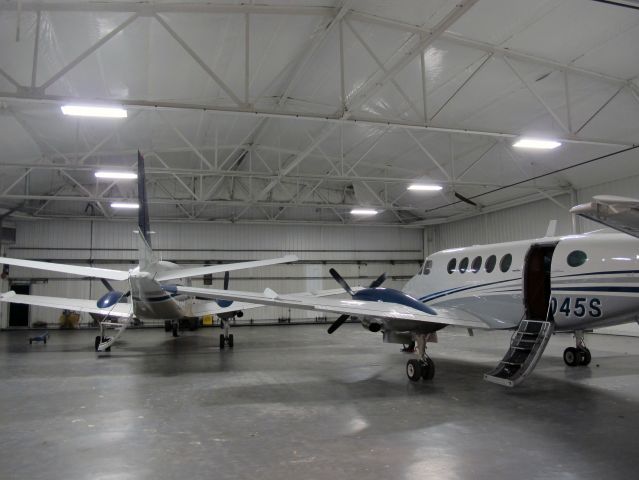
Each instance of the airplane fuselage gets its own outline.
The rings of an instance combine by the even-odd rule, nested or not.
[[[176,264],[165,261],[158,261],[150,264],[141,271],[139,267],[131,271],[130,281],[133,312],[136,317],[143,320],[175,320],[187,316],[188,310],[187,305],[188,297],[183,295],[173,295],[164,289],[163,284],[153,279],[157,274],[169,270],[175,270],[181,268]]]
[[[636,321],[639,308],[639,240],[622,233],[594,233],[476,246],[440,251],[427,258],[420,272],[405,285],[403,291],[434,308],[454,307],[475,316],[493,328],[514,328],[523,317],[544,319],[550,309],[557,331],[570,331],[596,328]]]

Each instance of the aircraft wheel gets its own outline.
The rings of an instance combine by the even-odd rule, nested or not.
[[[580,358],[579,365],[586,366],[590,364],[591,360],[591,354],[588,348],[581,348],[583,349],[579,349]]]
[[[172,331],[172,324],[170,320],[168,320],[164,322],[164,329],[167,333]]]
[[[421,378],[422,372],[422,367],[421,362],[415,359],[412,359],[407,362],[406,367],[406,371],[408,378],[412,381],[416,382]]]
[[[47,341],[45,337],[43,340],[44,345],[45,344],[46,346]]]
[[[95,350],[97,353],[99,345],[101,342],[101,337],[96,335],[94,343]]]
[[[575,347],[569,347],[564,350],[563,357],[564,361],[567,366],[574,367],[580,364],[581,357],[580,353]]]
[[[433,361],[429,359],[427,363],[422,364],[422,378],[425,380],[431,380],[434,378],[435,372],[435,365]]]
[[[179,327],[177,323],[173,323],[172,326],[172,335],[173,337],[177,337],[179,336],[178,329]]]
[[[220,334],[219,339],[219,345],[220,349],[224,349],[225,345],[225,338],[223,334]]]
[[[229,334],[228,340],[228,344],[229,348],[233,348],[234,344],[234,341],[233,334]]]
[[[31,339],[29,339],[29,344],[31,345],[33,340]]]

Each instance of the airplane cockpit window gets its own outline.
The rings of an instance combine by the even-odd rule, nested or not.
[[[582,265],[586,262],[587,258],[587,254],[580,250],[575,250],[570,253],[567,257],[567,263],[572,267],[577,267]]]
[[[456,258],[452,258],[448,263],[447,268],[448,273],[451,274],[455,271],[456,265]]]
[[[432,266],[432,260],[429,259],[425,261],[423,272],[423,275],[427,275],[430,273]]]
[[[480,270],[482,262],[482,257],[480,256],[476,256],[478,257],[475,257],[471,265],[471,269],[470,269],[473,273],[477,273]]]
[[[494,269],[496,265],[496,256],[494,255],[490,255],[486,260],[485,264],[484,266],[487,273],[491,273]]]
[[[459,265],[459,269],[460,273],[465,273],[468,267],[469,262],[469,258],[468,257],[464,257],[460,262]]]
[[[504,255],[501,260],[500,263],[500,270],[505,273],[509,270],[512,263],[512,255],[508,253],[508,254]]]

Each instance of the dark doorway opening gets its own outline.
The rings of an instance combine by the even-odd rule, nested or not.
[[[527,319],[540,320],[546,320],[551,289],[551,266],[553,253],[556,247],[556,244],[534,245],[531,246],[526,257],[524,272],[524,301]]]
[[[13,303],[9,303],[9,327],[29,327],[29,312],[30,308],[29,305]],[[30,294],[30,284],[13,284],[10,288],[18,294]]]

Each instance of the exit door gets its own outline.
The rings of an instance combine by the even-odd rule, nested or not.
[[[29,305],[10,303],[9,306],[9,327],[29,327]],[[30,294],[30,284],[13,284],[10,288],[18,294]]]
[[[556,244],[534,245],[531,246],[526,257],[524,269],[524,301],[527,319],[538,320],[546,320],[551,290],[551,266],[553,253],[556,247]]]

